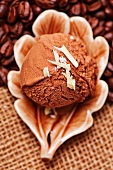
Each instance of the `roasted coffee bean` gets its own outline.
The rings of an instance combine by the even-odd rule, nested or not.
[[[104,33],[104,38],[109,42],[111,42],[113,38],[113,32],[109,32],[105,34]]]
[[[59,5],[60,8],[63,8],[67,6],[68,2],[68,0],[60,0],[58,5]]]
[[[21,19],[22,18],[27,18],[29,16],[30,10],[30,6],[28,2],[27,1],[24,1],[20,2],[20,3],[18,7],[18,13]]]
[[[3,67],[0,67],[0,75],[1,79],[0,83],[1,81],[3,85],[4,82],[6,85],[7,81],[7,75],[9,71],[7,71],[9,70]]]
[[[76,3],[78,4],[73,5],[71,9],[70,10],[70,16],[76,15],[80,15],[81,10],[80,3]]]
[[[108,4],[108,0],[100,0],[103,7],[107,6]]]
[[[4,57],[8,57],[12,55],[13,53],[13,43],[11,41],[7,41],[6,43],[1,46],[0,52]]]
[[[104,72],[104,76],[107,77],[111,77],[113,74],[110,70],[106,69]]]
[[[69,3],[73,3],[71,4],[76,3],[79,1],[77,0],[69,0]]]
[[[113,77],[111,77],[107,79],[107,82],[110,89],[111,90],[113,91]]]
[[[81,3],[81,15],[83,15],[84,16],[87,12],[87,5],[85,3]]]
[[[27,35],[25,34],[30,35],[31,35],[33,34],[29,31],[25,31],[24,30],[23,35]]]
[[[37,16],[42,12],[42,9],[38,6],[34,4],[32,6],[33,13]]]
[[[21,22],[17,22],[17,23],[11,26],[10,24],[9,28],[10,32],[10,37],[13,38],[17,38],[21,36],[23,32],[24,28],[22,23]]]
[[[47,9],[56,7],[58,3],[58,0],[42,0],[44,1],[40,0],[35,0],[35,3],[42,8]]]
[[[16,9],[14,6],[10,6],[7,18],[7,22],[10,24],[14,23],[15,22],[17,18],[17,14]]]
[[[28,23],[32,21],[33,19],[33,13],[32,8],[30,8],[29,15],[27,18],[22,19],[23,24],[24,23]]]
[[[112,30],[113,26],[113,21],[107,21],[105,24],[105,26],[111,28]]]
[[[108,61],[107,67],[109,70],[113,72],[113,64],[109,62]]]
[[[12,56],[8,58],[3,58],[1,61],[2,66],[7,66],[11,64],[14,60],[14,56]]]
[[[6,42],[8,38],[9,29],[8,28],[7,24],[3,24],[0,28],[0,45]]]
[[[102,6],[100,1],[96,1],[98,2],[95,2],[88,6],[88,11],[90,12],[94,12],[100,9],[101,7]]]
[[[0,4],[0,18],[2,18],[6,16],[8,11],[8,3],[4,1],[1,1]]]
[[[101,20],[105,20],[106,18],[104,11],[102,11],[102,10],[97,12],[93,15],[96,17]]]
[[[91,24],[92,29],[96,28],[98,26],[99,20],[95,17],[91,18],[89,20],[90,26]]]
[[[102,34],[103,30],[104,32],[104,27],[103,26],[99,26],[95,28],[93,32],[94,36],[95,37],[101,34]]]
[[[111,91],[109,91],[108,96],[108,101],[113,102],[113,92]]]
[[[85,0],[87,4],[88,3],[92,3],[96,0]]]
[[[113,0],[109,0],[110,5],[113,7]]]
[[[11,5],[17,8],[17,10],[20,2],[19,0],[18,0],[14,0]]]
[[[110,49],[110,56],[109,54],[110,58],[110,61],[113,65],[113,49],[111,47]],[[112,39],[112,41],[113,41],[113,40]]]
[[[113,12],[112,8],[110,8],[109,6],[105,8],[105,12],[106,16],[110,18],[111,19],[113,19]]]

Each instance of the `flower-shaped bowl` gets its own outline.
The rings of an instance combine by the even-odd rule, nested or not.
[[[40,143],[41,147],[41,158],[43,158],[51,160],[54,154],[58,147],[68,139],[73,136],[83,132],[92,126],[93,120],[92,113],[98,111],[102,107],[105,102],[108,92],[108,88],[107,83],[100,79],[104,71],[108,61],[109,51],[109,47],[105,39],[101,37],[96,37],[98,38],[93,39],[93,34],[90,26],[88,22],[84,18],[80,17],[73,17],[69,18],[66,14],[52,10],[47,10],[40,14],[34,23],[32,27],[35,37],[31,37],[30,35],[25,35],[20,38],[16,43],[14,47],[14,53],[16,62],[19,68],[19,71],[10,71],[8,75],[8,87],[11,93],[16,99],[14,106],[18,114],[22,119],[25,122],[35,135]],[[44,114],[44,109],[37,104],[30,100],[22,93],[20,85],[20,72],[24,59],[29,51],[37,41],[40,36],[44,34],[52,34],[54,33],[65,33],[77,36],[83,41],[86,46],[88,54],[89,55],[94,58],[97,64],[98,68],[98,75],[96,89],[94,95],[86,100],[82,103],[77,105],[74,104],[57,109],[56,108],[57,116],[53,117]],[[59,114],[63,112],[65,114]]]

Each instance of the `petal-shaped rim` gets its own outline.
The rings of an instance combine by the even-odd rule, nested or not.
[[[21,66],[23,62],[26,55],[31,48],[36,42],[35,38],[31,37],[33,36],[27,35],[22,36],[19,40],[17,40],[14,46],[14,54],[16,62],[19,68],[20,70],[21,68]]]
[[[20,71],[10,71],[7,78],[8,80],[8,86],[9,90],[14,97],[19,98],[19,99],[24,97],[24,95],[22,93],[20,85]]]
[[[78,36],[81,40],[82,39],[87,48],[88,53],[91,57],[95,58],[96,61],[98,66],[98,80],[101,77],[106,67],[108,61],[109,53],[109,46],[107,42],[104,37],[99,36],[94,39],[93,38],[93,33],[90,25],[87,20],[81,17],[71,17],[70,20],[70,34]]]
[[[45,11],[39,15],[37,19],[35,21],[32,28],[33,32],[36,35],[34,36],[39,36],[45,34],[49,34],[61,32],[59,33],[69,33],[70,27],[69,17],[66,14],[62,12],[58,12],[54,10],[47,10]]]

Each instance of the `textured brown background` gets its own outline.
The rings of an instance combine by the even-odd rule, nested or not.
[[[13,106],[14,99],[10,93],[8,92],[7,88],[2,87],[0,90],[0,170],[113,170],[113,106],[108,103],[97,113],[93,113],[94,121],[94,125],[87,131],[77,136],[73,137],[64,143],[57,151],[52,161],[50,162],[43,162],[40,158],[40,146],[38,141],[31,131],[19,117],[16,112]]]

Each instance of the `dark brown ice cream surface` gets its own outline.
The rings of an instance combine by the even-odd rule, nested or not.
[[[26,57],[22,66],[22,68],[20,74],[20,79],[22,90],[27,96],[35,102],[43,106],[50,107],[52,108],[65,106],[74,103],[83,102],[86,98],[94,93],[96,84],[97,76],[97,72],[98,72],[96,63],[92,57],[88,56],[86,48],[83,42],[78,38],[74,36],[73,37],[68,34],[65,34],[57,33],[55,34],[50,34],[42,35],[38,40],[37,38],[37,43],[31,48]],[[71,75],[75,81],[75,90],[68,87],[67,86],[67,82],[66,77],[61,73],[65,72],[65,69],[61,68],[56,68],[55,64],[51,64],[48,60],[55,61],[54,55],[53,52],[54,46],[62,48],[61,47],[64,45],[78,63],[78,67],[76,68],[68,59],[62,52],[58,51],[59,56],[63,56],[67,60],[67,64],[70,64],[71,70]],[[44,77],[43,70],[47,66],[50,74],[50,77]]]

